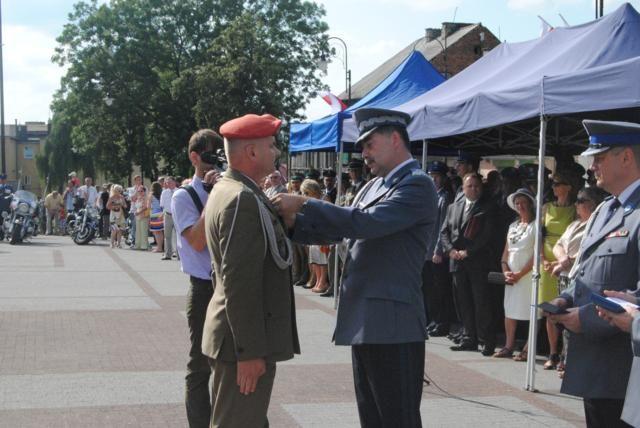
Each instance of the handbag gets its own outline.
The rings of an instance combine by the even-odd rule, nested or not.
[[[506,281],[505,276],[503,272],[489,272],[488,275],[487,279],[490,284],[499,285],[506,285]]]

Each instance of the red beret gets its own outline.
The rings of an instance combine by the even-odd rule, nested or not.
[[[248,115],[233,119],[223,124],[220,129],[220,134],[224,137],[230,139],[252,139],[268,137],[276,134],[280,128],[281,120],[269,114],[265,114],[261,116],[253,114],[246,114]]]

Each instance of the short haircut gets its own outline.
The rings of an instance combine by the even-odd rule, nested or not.
[[[374,131],[389,136],[394,132],[398,133],[405,144],[405,147],[410,151],[410,141],[408,133],[406,127],[399,126],[393,125],[385,125],[380,127]]]
[[[635,145],[631,146],[628,146],[631,150],[634,156],[634,158],[637,168],[640,169],[640,145]]]
[[[303,195],[307,195],[319,199],[322,195],[322,191],[319,184],[315,180],[309,179],[305,179],[301,185],[300,190]]]
[[[465,174],[463,178],[463,184],[468,178],[472,178],[475,179],[479,181],[482,186],[483,184],[483,180],[481,175],[475,172],[471,172],[466,174]]]
[[[223,147],[223,138],[214,131],[210,129],[202,129],[195,132],[191,137],[188,144],[188,153],[195,152],[200,154],[206,151],[210,148],[214,150],[218,149]]]

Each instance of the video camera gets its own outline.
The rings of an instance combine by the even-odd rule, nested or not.
[[[221,148],[215,151],[207,151],[200,153],[200,157],[203,162],[214,166],[221,171],[225,171],[228,166],[227,160],[223,149]]]

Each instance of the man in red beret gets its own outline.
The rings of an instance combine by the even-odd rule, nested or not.
[[[229,168],[213,189],[205,209],[205,227],[208,247],[211,254],[216,286],[207,313],[203,335],[202,352],[209,357],[214,375],[212,390],[213,404],[212,427],[260,427],[268,425],[267,413],[277,362],[293,358],[294,353],[299,353],[292,285],[289,272],[292,260],[292,249],[281,220],[258,184],[273,170],[280,152],[276,146],[275,136],[282,122],[269,114],[260,116],[250,114],[227,122],[221,128]]]

